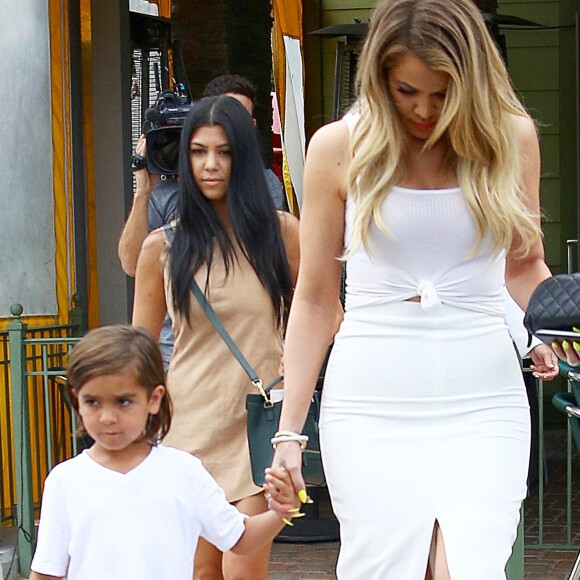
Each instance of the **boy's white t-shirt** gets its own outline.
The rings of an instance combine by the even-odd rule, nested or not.
[[[196,457],[182,451],[160,445],[152,448],[145,460],[126,475],[104,467],[96,462],[85,452],[56,466],[45,481],[37,546],[31,569],[39,573],[57,576],[67,576],[68,580],[126,580],[132,578],[143,580],[192,580],[193,560],[199,535],[224,552],[235,545],[243,533],[245,516],[228,503],[222,490]]]

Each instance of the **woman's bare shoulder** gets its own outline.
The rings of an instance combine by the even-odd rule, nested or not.
[[[512,114],[511,117],[513,125],[520,142],[525,143],[531,141],[529,140],[537,141],[538,137],[537,128],[533,119],[527,115]]]
[[[165,227],[161,227],[151,232],[145,239],[141,248],[140,255],[147,256],[150,258],[159,258],[165,250],[169,247],[169,243],[165,229]]]
[[[334,153],[343,155],[348,153],[350,134],[348,126],[344,120],[338,120],[322,126],[314,133],[310,141],[309,150],[313,148],[317,150],[322,149],[328,153]]]
[[[304,184],[305,189],[318,192],[317,196],[326,197],[327,201],[331,200],[336,193],[338,198],[344,201],[346,194],[346,189],[348,168],[351,160],[350,147],[350,134],[348,126],[344,121],[340,120],[321,127],[313,136],[309,144],[305,169]]]

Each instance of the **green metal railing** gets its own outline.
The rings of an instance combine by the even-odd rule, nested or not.
[[[12,417],[12,427],[7,434],[12,443],[12,455],[4,465],[8,465],[8,473],[2,473],[2,482],[10,481],[11,491],[10,505],[2,506],[7,518],[17,529],[17,539],[20,573],[26,577],[29,573],[31,560],[35,545],[35,518],[38,512],[43,482],[49,470],[57,463],[75,454],[77,450],[76,418],[68,401],[64,373],[68,351],[77,342],[85,330],[83,310],[77,298],[70,314],[71,324],[30,328],[20,319],[24,309],[19,304],[11,307],[13,320],[8,324],[2,352],[4,356],[1,362],[7,401],[12,400],[11,409],[5,409],[6,415]]]
[[[546,410],[553,411],[551,396],[546,396],[544,383],[539,380],[538,389],[539,459],[537,469],[538,489],[533,491],[525,503],[527,518],[537,518],[537,528],[527,531],[525,545],[525,550],[580,550],[580,496],[575,499],[574,488],[574,479],[580,479],[580,462],[578,453],[573,445],[572,430],[569,422],[562,416],[561,421],[566,423],[566,427],[548,434],[546,430]],[[567,271],[570,275],[575,269],[576,262],[574,257],[579,247],[579,240],[570,238],[566,243],[567,247]],[[560,363],[561,376],[567,377],[567,365]],[[547,434],[551,436],[549,450],[546,446]],[[560,450],[565,450],[565,459],[557,455]],[[567,380],[567,391],[572,392],[571,382]],[[557,476],[550,475],[556,470]],[[560,468],[564,461],[564,469]]]
[[[2,493],[0,493],[0,516],[2,524],[15,525],[15,513],[14,508],[16,504],[14,485],[14,466],[11,400],[10,360],[9,347],[9,332],[0,330],[0,480],[2,484]],[[83,309],[79,299],[75,296],[73,300],[74,306],[70,313],[70,324],[27,327],[25,338],[64,338],[82,334],[85,327]],[[27,347],[26,357],[27,361],[27,369],[33,371],[43,367],[42,354],[38,348]],[[52,349],[47,355],[47,363],[54,367],[58,366],[62,360],[59,350]],[[38,409],[40,402],[36,401]]]
[[[2,484],[2,493],[0,493],[0,518],[2,523],[13,523],[15,500],[14,478],[13,471],[14,460],[13,455],[13,447],[11,423],[10,390],[10,373],[8,331],[0,332],[0,383],[2,390],[0,398],[1,402],[0,415],[2,422],[0,426],[0,480]]]

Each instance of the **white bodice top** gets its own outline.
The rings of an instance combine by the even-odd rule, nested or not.
[[[460,188],[429,190],[419,190],[396,186],[386,196],[381,209],[381,216],[390,234],[385,234],[373,223],[369,229],[368,251],[361,245],[353,256],[348,259],[346,269],[346,310],[404,300],[420,295],[422,307],[427,310],[441,303],[504,317],[505,312],[503,291],[505,275],[505,251],[498,254],[493,252],[490,234],[485,235],[478,250],[474,252],[476,245],[476,227]],[[345,225],[345,242],[350,239],[354,214],[354,203],[350,197],[346,202]],[[349,120],[345,119],[352,129],[353,114]]]

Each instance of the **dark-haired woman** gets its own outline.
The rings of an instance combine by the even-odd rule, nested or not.
[[[282,327],[288,311],[299,262],[298,223],[295,217],[275,210],[265,182],[257,136],[251,117],[237,100],[224,96],[203,99],[192,108],[182,129],[179,168],[180,187],[179,214],[173,242],[169,245],[164,229],[152,232],[143,245],[137,266],[133,322],[158,335],[167,309],[174,323],[175,350],[168,372],[168,388],[174,403],[173,424],[163,443],[186,450],[198,456],[226,493],[227,499],[246,514],[255,514],[268,509],[261,489],[252,482],[246,431],[245,396],[255,390],[244,371],[215,330],[191,292],[191,282],[195,279],[233,340],[266,385],[277,376],[282,355]],[[243,557],[219,552],[213,545],[201,540],[195,559],[195,577],[265,579],[268,574],[269,550]]]

